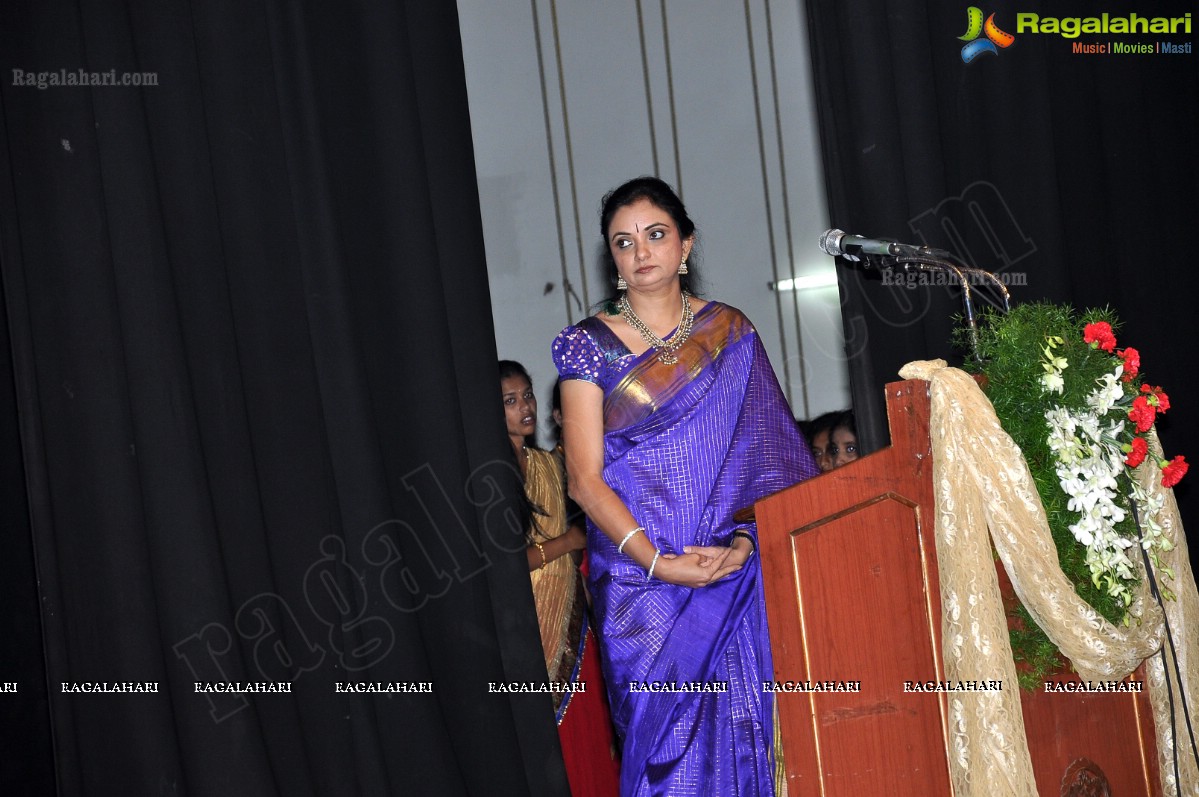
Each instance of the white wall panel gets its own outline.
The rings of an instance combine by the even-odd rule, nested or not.
[[[807,46],[799,4],[777,0],[458,0],[498,348],[502,356],[522,361],[533,374],[538,394],[545,402],[554,374],[548,344],[563,325],[579,319],[604,293],[599,266],[598,208],[602,194],[630,177],[655,172],[679,188],[700,230],[705,295],[742,308],[757,325],[798,417],[849,405],[836,286],[777,294],[767,286],[776,279],[832,272],[832,261],[817,250],[815,240],[827,225]],[[562,288],[568,279],[578,299],[568,298]]]

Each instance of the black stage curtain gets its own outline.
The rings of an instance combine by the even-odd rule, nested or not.
[[[322,795],[551,794],[567,792],[548,695],[488,694],[488,683],[545,681],[523,550],[518,483],[497,400],[496,359],[455,3],[371,0],[346,3],[230,2],[68,3],[52,0],[0,6],[0,256],[13,373],[4,383],[4,588],[25,617],[6,626],[4,682],[19,681],[19,699],[5,704],[4,793],[60,794]],[[196,682],[290,682],[291,694],[234,695],[196,692]],[[338,682],[432,683],[432,693],[339,695]],[[63,684],[157,682],[156,694],[65,693]],[[152,85],[78,87],[80,70],[134,80]]]
[[[1112,306],[1126,324],[1119,340],[1140,350],[1147,379],[1165,387],[1175,405],[1158,426],[1166,452],[1199,459],[1199,337],[1190,326],[1197,313],[1199,282],[1192,261],[1199,202],[1199,54],[1074,54],[1073,42],[1177,42],[1195,49],[1193,34],[1082,35],[1077,38],[1017,32],[1015,9],[979,6],[1015,42],[965,64],[961,54],[967,29],[967,4],[938,0],[920,3],[861,0],[810,0],[807,10],[832,225],[859,235],[930,245],[956,252],[978,267],[1008,275],[1013,302],[1047,299],[1082,307]],[[897,286],[838,262],[853,398],[864,446],[870,451],[886,441],[882,388],[908,360],[941,357],[960,362],[961,352],[950,351],[951,316],[962,311],[957,288]],[[1193,8],[1185,2],[1066,4],[1031,0],[1017,11],[1053,17],[1119,15],[1182,17]],[[1199,525],[1193,473],[1176,490],[1192,540]]]

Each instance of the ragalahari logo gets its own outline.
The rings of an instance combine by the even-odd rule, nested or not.
[[[961,55],[963,62],[968,64],[983,53],[998,54],[998,49],[1011,46],[1016,37],[1000,29],[994,22],[994,14],[989,15],[984,22],[983,12],[980,8],[972,6],[967,8],[967,33],[957,38],[968,43],[962,48]],[[985,34],[985,38],[978,37]]]

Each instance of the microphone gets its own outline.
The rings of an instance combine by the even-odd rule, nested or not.
[[[874,239],[848,234],[838,229],[828,229],[819,237],[819,246],[822,251],[831,256],[839,256],[852,261],[860,261],[859,254],[867,254],[897,257],[940,254],[939,250],[880,239]]]

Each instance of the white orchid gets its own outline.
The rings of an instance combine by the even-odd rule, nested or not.
[[[1097,380],[1096,387],[1086,398],[1086,410],[1074,411],[1059,405],[1046,410],[1047,444],[1058,460],[1055,471],[1067,499],[1067,508],[1078,514],[1078,520],[1068,528],[1077,541],[1087,548],[1086,561],[1094,583],[1128,607],[1134,597],[1127,584],[1138,576],[1137,567],[1125,552],[1137,542],[1117,534],[1115,527],[1126,519],[1128,513],[1117,501],[1120,475],[1124,470],[1124,453],[1117,441],[1125,431],[1124,415],[1111,419],[1106,418],[1124,397],[1121,381],[1123,367],[1118,365],[1115,371]],[[1157,519],[1165,501],[1161,498],[1151,499],[1135,482],[1132,498],[1139,510],[1143,537],[1141,544],[1157,561],[1157,550],[1168,550],[1163,530]],[[1042,365],[1046,372],[1040,379],[1047,391],[1061,393],[1065,384],[1060,373],[1067,365],[1065,359],[1053,355],[1054,338],[1047,338]]]
[[[1042,362],[1042,367],[1046,372],[1041,378],[1041,382],[1046,392],[1061,394],[1064,392],[1064,379],[1061,373],[1069,366],[1066,358],[1055,355],[1052,349],[1063,344],[1063,339],[1059,336],[1047,336],[1045,346],[1042,350],[1045,358]]]
[[[1114,373],[1107,374],[1099,380],[1097,389],[1087,396],[1086,402],[1100,418],[1105,415],[1124,397],[1123,389],[1120,379],[1123,372],[1122,366],[1118,366]]]

